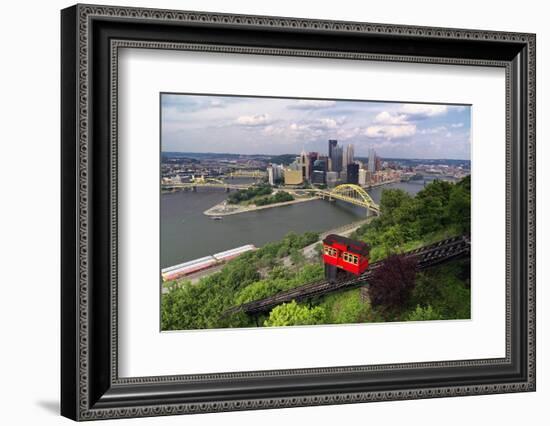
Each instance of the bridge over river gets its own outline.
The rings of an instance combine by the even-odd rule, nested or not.
[[[312,188],[308,189],[292,188],[281,188],[283,190],[291,193],[295,191],[312,193],[318,197],[329,201],[338,200],[360,207],[365,208],[367,214],[372,213],[379,215],[381,211],[379,207],[365,189],[358,185],[352,184],[341,184],[332,189],[324,189]],[[195,191],[199,188],[217,188],[226,190],[228,192],[231,190],[246,190],[255,184],[234,184],[228,183],[222,180],[210,178],[199,178],[190,182],[176,183],[166,183],[162,185],[162,189],[190,189]]]

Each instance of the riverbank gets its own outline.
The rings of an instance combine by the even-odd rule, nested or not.
[[[302,202],[287,207],[268,209],[256,213],[221,216],[224,220],[214,220],[203,212],[227,199],[227,193],[218,190],[200,189],[196,192],[180,191],[161,195],[161,266],[167,267],[184,261],[202,257],[221,250],[228,249],[250,243],[260,247],[271,241],[278,241],[291,231],[300,234],[308,231],[315,232],[339,227],[365,218],[365,209],[343,202],[330,202],[316,198],[309,202]],[[379,204],[383,190],[392,188],[401,189],[412,195],[423,189],[423,185],[400,182],[374,188],[368,191],[375,203]],[[308,190],[297,190],[291,195],[300,200]]]
[[[255,211],[301,203],[319,199],[316,197],[311,197],[309,198],[301,198],[290,201],[270,204],[262,206],[250,205],[246,206],[240,205],[234,205],[230,204],[225,200],[210,208],[203,212],[205,216],[226,216]]]
[[[317,254],[316,247],[328,234],[337,234],[343,236],[348,236],[361,226],[371,221],[375,216],[371,216],[362,220],[356,221],[334,228],[325,231],[319,234],[319,237],[317,241],[303,248],[302,252],[306,259],[313,260]],[[163,283],[162,288],[162,293],[166,294],[174,288],[178,288],[183,282],[188,281],[192,284],[196,284],[200,282],[201,279],[221,271],[226,263],[201,271],[195,273],[167,283]],[[290,257],[282,258],[282,264],[286,267],[293,266]]]
[[[341,236],[348,237],[356,230],[363,225],[373,220],[377,216],[372,216],[362,220],[357,221],[335,228],[320,233],[318,241],[308,246],[304,247],[302,251],[306,259],[312,259],[317,255],[316,248],[319,243],[330,234],[336,234]]]

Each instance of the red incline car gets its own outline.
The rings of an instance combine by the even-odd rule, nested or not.
[[[334,234],[329,234],[323,241],[323,259],[325,266],[325,276],[327,280],[333,281],[344,278],[350,275],[360,275],[368,268],[369,262],[369,254],[370,248],[368,244],[363,242],[357,241]]]

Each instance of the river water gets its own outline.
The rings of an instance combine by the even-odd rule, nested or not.
[[[316,200],[285,206],[226,216],[221,220],[214,220],[203,214],[204,211],[225,199],[227,195],[224,191],[204,188],[194,192],[183,191],[161,194],[161,268],[248,244],[253,244],[259,247],[268,242],[278,240],[291,231],[299,234],[308,231],[322,232],[334,228],[365,218],[365,209],[339,202],[333,203],[322,200]],[[413,195],[423,188],[423,182],[399,182],[378,187],[368,191],[375,202],[379,203],[383,189],[394,188],[402,189]]]

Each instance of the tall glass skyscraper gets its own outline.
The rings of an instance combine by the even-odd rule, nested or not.
[[[328,143],[328,157],[331,158],[332,158],[332,151],[337,145],[337,140],[329,140]]]
[[[368,171],[372,173],[374,173],[376,170],[376,154],[374,150],[375,149],[370,148],[369,150],[368,157]]]
[[[332,150],[332,155],[330,156],[332,165],[332,171],[339,172],[343,171],[343,148],[339,146],[335,146]]]

